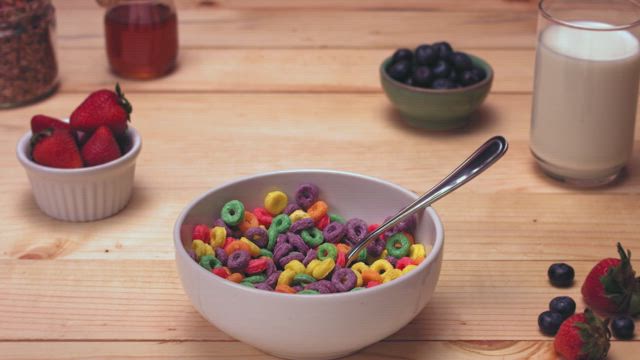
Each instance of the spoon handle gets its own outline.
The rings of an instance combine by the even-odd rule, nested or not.
[[[396,215],[381,225],[358,243],[354,245],[347,255],[347,266],[357,258],[360,251],[368,245],[373,239],[377,238],[389,229],[405,218],[415,213],[419,210],[430,205],[463,185],[481,173],[492,165],[505,154],[508,148],[508,144],[505,138],[501,136],[495,136],[478,148],[475,152],[435,186],[403,209],[399,211]]]

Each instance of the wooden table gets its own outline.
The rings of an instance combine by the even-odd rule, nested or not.
[[[488,137],[499,133],[510,139],[510,152],[494,168],[435,206],[445,224],[446,242],[443,269],[435,296],[422,313],[399,333],[354,355],[352,359],[500,359],[554,359],[551,339],[538,333],[536,318],[554,295],[572,295],[583,309],[579,286],[566,290],[553,289],[547,282],[546,269],[554,261],[566,261],[574,265],[579,283],[598,258],[615,255],[614,243],[620,241],[640,255],[640,144],[636,144],[628,176],[614,186],[587,192],[568,188],[546,178],[536,167],[528,149],[528,141],[536,20],[535,1],[473,0],[466,1],[220,0],[178,0],[181,45],[179,70],[164,79],[142,82],[117,79],[108,72],[101,21],[103,12],[93,1],[57,0],[61,88],[53,97],[31,106],[0,112],[0,194],[0,359],[170,358],[191,359],[270,358],[257,350],[236,341],[207,323],[190,305],[178,281],[173,260],[172,225],[187,202],[206,190],[236,177],[266,171],[306,167],[348,170],[387,179],[420,193],[426,190]],[[119,80],[134,107],[132,124],[143,134],[144,146],[138,161],[134,194],[127,208],[113,218],[91,223],[63,223],[41,214],[32,198],[29,183],[14,154],[17,138],[27,130],[30,117],[37,112],[66,117],[90,90],[111,86]],[[493,90],[471,125],[459,131],[432,133],[406,127],[382,93],[376,72],[380,61],[397,47],[448,39],[454,46],[488,59],[496,73]],[[638,359],[640,341],[614,342],[610,359]]]

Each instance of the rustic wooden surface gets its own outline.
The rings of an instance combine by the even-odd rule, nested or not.
[[[257,172],[291,168],[314,167],[353,171],[388,179],[420,193],[433,184],[486,138],[501,133],[511,141],[510,153],[493,169],[435,206],[446,227],[445,263],[434,299],[413,322],[393,336],[349,358],[356,359],[555,359],[551,339],[537,332],[536,318],[554,295],[572,295],[583,309],[578,286],[565,290],[552,289],[546,281],[546,268],[553,261],[570,261],[580,282],[597,259],[613,255],[616,240],[640,254],[640,144],[636,144],[627,176],[612,187],[586,191],[571,189],[543,177],[527,150],[537,5],[532,1],[504,0],[447,1],[239,0],[179,0],[180,68],[167,78],[143,82],[120,80],[109,73],[103,46],[102,10],[90,0],[58,0],[58,43],[62,83],[58,94],[36,105],[0,112],[0,194],[0,359],[173,359],[271,358],[215,329],[197,314],[183,294],[173,264],[172,225],[180,210],[198,194],[225,181]],[[66,117],[91,89],[111,86],[119,80],[134,105],[133,124],[143,135],[144,146],[138,161],[134,194],[128,207],[118,215],[99,222],[76,224],[55,221],[42,214],[34,203],[26,176],[15,158],[15,144],[35,112]],[[389,104],[378,83],[378,64],[396,48],[446,39],[460,49],[485,57],[496,71],[493,91],[468,127],[451,133],[429,133],[407,127]],[[640,341],[614,342],[610,359],[638,359]]]

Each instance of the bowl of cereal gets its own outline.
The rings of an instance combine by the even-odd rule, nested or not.
[[[230,336],[275,356],[293,359],[331,359],[348,355],[389,336],[402,328],[421,312],[431,298],[438,280],[442,259],[444,235],[442,224],[434,209],[426,208],[410,219],[400,223],[381,238],[371,243],[353,264],[346,266],[345,255],[351,245],[404,206],[417,198],[416,194],[390,182],[354,173],[326,170],[291,170],[260,174],[232,181],[208,191],[189,204],[177,219],[174,230],[175,259],[182,285],[193,306],[212,324]]]

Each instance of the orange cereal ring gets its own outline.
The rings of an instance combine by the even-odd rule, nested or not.
[[[242,241],[236,240],[231,242],[224,248],[225,252],[229,255],[234,252],[238,250],[245,250],[249,253],[251,253],[251,249],[249,245]]]
[[[231,273],[226,279],[236,283],[240,283],[244,278],[244,276],[240,273]]]
[[[362,271],[361,275],[362,275],[363,284],[367,284],[371,281],[376,281],[374,282],[382,283],[383,279],[381,275],[376,271],[371,269],[367,269],[363,271]]]
[[[410,244],[415,244],[415,240],[412,234],[411,234],[407,232],[402,232],[408,240],[409,240]]]
[[[337,249],[339,252],[348,253],[351,249],[352,248],[348,245],[343,243],[338,243],[340,244],[336,244]]]
[[[296,290],[291,287],[291,286],[283,284],[279,284],[281,285],[277,285],[275,289],[275,292],[286,293],[292,294],[296,293]]]
[[[256,216],[252,213],[248,211],[244,211],[244,218],[240,223],[238,226],[240,230],[244,235],[250,228],[259,226],[259,222]]]
[[[325,202],[320,200],[315,203],[310,207],[307,210],[307,214],[315,221],[313,222],[318,222],[320,219],[326,215],[328,210],[328,206]]]
[[[418,265],[423,261],[424,261],[425,257],[417,257],[414,261],[413,259],[413,264]]]

